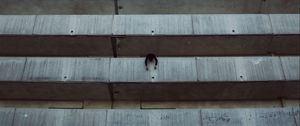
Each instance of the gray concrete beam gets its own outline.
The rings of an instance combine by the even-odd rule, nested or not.
[[[268,0],[264,1],[260,0],[254,0],[250,1],[246,0],[232,0],[234,1],[218,0],[173,0],[172,2],[165,0],[150,0],[152,1],[146,0],[118,0],[119,9],[118,10],[120,14],[216,14],[225,13],[229,14],[238,13],[299,13],[299,0],[291,0],[287,1],[283,0]]]
[[[109,80],[109,71],[110,59],[108,58],[27,58],[26,64],[22,80],[25,81],[85,81],[108,82]]]
[[[111,35],[112,33],[111,28],[113,20],[113,16],[111,15],[50,15],[52,16],[46,15],[38,15],[36,18],[33,34],[34,35],[97,35],[104,36]]]
[[[299,13],[299,0],[268,0],[264,1],[260,0],[254,0],[250,1],[246,0],[235,0],[231,1],[221,0],[173,0],[172,2],[165,0],[120,0],[116,1],[112,0],[63,0],[59,1],[45,0],[1,0],[0,10],[0,14],[18,14],[16,15],[25,14],[113,14],[117,13],[124,14],[221,14],[232,14],[237,13],[242,14],[249,13],[253,14],[264,13]]]
[[[249,125],[258,126],[273,126],[271,125],[280,126],[284,125],[291,126],[295,126],[295,114],[291,108],[287,108],[289,109],[225,109],[221,110],[213,109],[205,109],[201,111],[203,124],[204,125],[216,126],[221,125],[230,126],[234,125],[245,126]]]
[[[48,16],[44,15],[34,16],[30,16],[2,15],[0,18],[0,45],[0,55],[13,56],[11,55],[26,56],[113,56],[113,53],[111,43],[111,33],[112,15],[101,15],[103,16],[91,15],[54,15]],[[75,34],[78,36],[71,36]]]
[[[34,14],[115,14],[115,11],[114,0],[62,0],[58,1],[48,0],[0,0],[0,14],[14,14],[18,15],[27,14],[33,15]]]
[[[13,121],[15,110],[14,108],[0,108],[0,125],[3,126],[12,126],[13,122]]]
[[[9,81],[1,81],[0,84],[0,99],[5,100],[13,100],[11,99],[20,100],[65,100],[69,101],[78,100],[102,100],[106,101],[111,100],[111,96],[108,88],[108,84],[107,83],[97,82],[67,82],[61,83],[63,82],[37,81],[27,82],[21,81],[17,81],[13,82]]]
[[[14,15],[8,16],[0,16],[0,45],[0,55],[11,56],[113,56],[113,54],[118,54],[118,56],[143,56],[150,52],[154,53],[160,56],[189,56],[212,55],[268,55],[272,54],[285,55],[300,55],[300,49],[299,36],[300,32],[297,28],[299,25],[299,14],[269,15],[252,14],[240,15],[236,14],[224,15],[221,14],[217,15],[119,15],[52,15],[26,16],[18,16]]]
[[[292,13],[297,14],[299,13],[300,1],[296,0],[291,0],[287,1],[283,0],[268,0],[264,1],[261,2],[263,2],[260,7],[261,8],[261,12],[266,13],[272,13],[276,14],[281,13]]]
[[[248,126],[250,123],[256,126],[263,125],[268,126],[272,124],[278,125],[283,124],[287,126],[297,126],[296,119],[298,108],[286,108],[264,109],[198,109],[188,110],[184,109],[178,110],[107,110],[100,110],[96,109],[92,110],[84,110],[76,109],[72,110],[62,109],[43,109],[1,108],[0,111],[4,116],[0,119],[5,122],[0,122],[1,125],[6,126],[36,126],[45,125],[62,126],[66,125],[83,126],[115,126],[128,124],[133,126],[137,125],[158,126],[170,126],[168,125],[189,126],[191,125],[200,126],[208,125],[213,126],[220,124],[227,126],[233,125]]]
[[[152,110],[110,110],[102,109],[104,110],[94,109],[93,110],[87,109],[40,109],[8,108],[0,108],[0,117],[2,114],[4,118],[0,118],[0,126],[38,126],[42,125],[61,126],[69,125],[78,126],[118,126],[122,125],[139,126],[211,126],[217,126],[221,125],[226,126],[282,126],[297,126],[299,121],[297,117],[299,116],[299,107],[294,108],[272,108],[244,109],[188,109],[168,110],[164,109]]]
[[[111,42],[111,38],[102,36],[63,36],[60,35],[56,36],[0,36],[0,55],[3,56],[97,56],[112,57],[113,55],[112,47]]]
[[[204,36],[156,36],[148,36],[144,37],[140,36],[135,37],[131,36],[117,38],[117,52],[118,56],[122,57],[135,56],[146,56],[150,52],[151,52],[160,56],[216,56],[249,55],[270,55],[270,53],[274,53],[274,49],[267,46],[270,45],[272,40],[272,36],[230,36],[215,36],[211,35],[207,36]],[[286,47],[285,49],[281,49],[281,52],[284,52],[286,54],[298,54],[299,52],[298,50],[291,53],[288,48],[296,48],[294,46],[290,47],[290,45],[285,45]],[[290,43],[297,43],[297,40]]]
[[[280,57],[282,64],[281,62],[283,69],[283,70],[286,80],[300,80],[300,57]]]
[[[125,67],[119,66],[119,71],[118,75],[137,75],[146,78],[142,83],[129,83],[133,80],[126,80],[129,82],[124,82],[115,80],[111,80],[115,94],[114,98],[118,100],[136,100],[136,99],[149,101],[158,99],[163,100],[192,100],[203,99],[207,100],[214,99],[270,99],[278,97],[284,97],[295,98],[300,96],[299,92],[300,86],[298,80],[289,82],[285,82],[290,79],[285,78],[285,77],[281,63],[278,57],[199,57],[197,60],[197,67],[198,83],[197,83],[182,77],[192,77],[193,70],[189,70],[189,74],[183,74],[181,78],[182,80],[177,79],[181,77],[174,76],[173,78],[177,82],[167,81],[167,82],[151,80],[152,74],[140,74],[136,71],[130,71],[138,68],[137,67],[142,66],[143,62],[138,63],[133,60],[131,64],[136,64],[131,67],[128,65]],[[193,65],[184,66],[182,70],[181,67],[185,64],[177,64],[174,62],[170,62],[168,66],[164,66],[164,68],[158,67],[158,69],[168,69],[176,66],[178,68],[169,69],[169,73],[177,73],[193,67]],[[288,57],[293,59],[294,64],[300,64],[296,57]],[[160,83],[158,86],[148,82],[153,82]],[[300,72],[295,69],[293,74],[297,74]],[[156,76],[164,76],[167,74],[158,74]],[[178,62],[183,61],[178,59]]]
[[[0,79],[3,81],[14,81],[21,80],[21,79],[23,75],[24,70],[26,61],[26,58],[17,58],[1,57],[0,60]]]
[[[39,126],[43,125],[48,126],[48,125],[55,126],[105,126],[106,120],[106,110],[96,110],[98,109],[92,110],[72,109],[21,109],[17,109],[15,113],[13,126]]]
[[[0,87],[0,99],[37,99],[44,100],[42,99],[55,100],[78,100],[87,99],[110,100],[111,98],[110,93],[108,87],[110,58],[1,58],[0,65],[0,75],[1,80]]]
[[[298,56],[293,57],[203,57],[177,58],[159,57],[158,67],[154,71],[154,64],[150,64],[149,71],[146,71],[143,58],[37,58],[20,58],[6,57],[0,58],[0,99],[27,99],[76,100],[88,99],[109,100],[113,98],[116,100],[140,100],[144,101],[169,100],[234,100],[257,99],[275,99],[279,97],[288,98],[300,98],[299,71],[299,67],[300,61]]]
[[[195,35],[248,35],[265,35],[272,34],[272,29],[271,24],[269,19],[269,15],[265,15],[259,14],[261,15],[253,14],[246,14],[248,15],[239,14],[229,15],[231,14],[223,15],[217,14],[215,15],[192,15],[194,32]]]
[[[139,15],[116,16],[118,20],[113,23],[113,34],[117,36],[121,35],[122,37],[117,38],[117,52],[118,56],[143,56],[150,52],[152,52],[162,56],[188,56],[211,55],[266,55],[270,54],[287,55],[299,55],[300,51],[300,43],[298,26],[300,21],[298,14],[282,15],[248,15],[190,15],[192,19],[191,21],[186,15],[178,15],[169,18],[173,20],[167,20],[165,16],[150,15],[148,16],[140,16],[144,18],[138,18]],[[289,18],[282,20],[276,20],[276,18]],[[159,21],[158,18],[162,18],[163,21]],[[137,25],[140,27],[133,27]],[[190,26],[192,26],[192,31]]]
[[[299,54],[300,50],[300,34],[299,36],[300,30],[300,15],[290,14],[285,15],[279,14],[271,14],[270,17],[274,35],[272,39],[272,44],[270,44],[270,49],[271,49],[278,54],[282,54],[287,55],[289,54],[284,51],[289,48],[289,52],[297,54]],[[292,34],[297,34],[295,35],[289,36]],[[299,20],[294,20],[297,19]]]
[[[146,36],[167,35],[175,36],[178,35],[193,35],[193,25],[191,15],[116,15],[114,16],[113,31],[113,35],[120,36],[124,35],[127,36],[140,36],[142,35]]]
[[[144,58],[116,58],[111,60],[111,63],[110,82],[193,82],[197,81],[197,75],[195,58],[158,58],[159,62],[159,67],[158,65],[157,70],[154,70],[154,66],[149,67],[149,71],[146,71],[146,68],[144,62]]]
[[[271,14],[270,16],[272,28],[273,28],[273,34],[277,35],[292,34],[299,34],[300,30],[299,28],[300,26],[299,20],[300,16],[299,14]]]
[[[281,65],[279,58],[280,57],[200,57],[198,58],[197,58],[198,80],[201,81],[261,81],[277,79],[280,80],[285,80],[285,78],[282,70]],[[296,64],[297,61],[292,62]],[[293,60],[294,58],[289,57]]]
[[[1,15],[0,18],[0,35],[32,35],[33,29],[35,22],[36,16],[34,15]]]

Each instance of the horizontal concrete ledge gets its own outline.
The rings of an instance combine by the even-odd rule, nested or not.
[[[250,1],[246,0],[236,0],[232,1],[220,0],[208,0],[210,1],[204,0],[172,0],[172,2],[167,1],[155,0],[150,0],[152,1],[146,0],[118,0],[119,7],[118,12],[121,14],[192,14],[190,13],[197,14],[208,14],[231,13],[299,13],[299,6],[300,2],[296,0],[291,0],[287,1],[281,0],[266,0],[268,1],[254,0]]]
[[[148,36],[168,35],[172,36],[183,35],[193,36],[198,35],[269,35],[300,34],[299,28],[299,14],[206,14],[197,14],[195,15],[187,14],[185,15],[0,15],[0,35],[96,35],[137,36],[141,35]]]
[[[0,14],[67,14],[115,14],[117,11],[121,14],[191,14],[189,13],[198,14],[227,13],[299,13],[299,0],[269,0],[265,1],[259,0],[254,0],[250,1],[246,0],[236,0],[232,1],[220,0],[209,0],[211,1],[203,0],[172,0],[172,2],[167,1],[155,0],[120,0],[116,1],[112,0],[61,0],[60,2],[51,0],[32,0],[28,1],[14,0],[0,0],[1,3],[0,8]]]
[[[232,125],[241,126],[272,126],[276,125],[281,126],[299,126],[300,108],[275,108],[269,109],[265,108],[251,109],[190,109],[168,110],[164,109],[152,110],[119,110],[93,109],[35,109],[13,108],[0,108],[0,125],[7,126],[30,126],[51,125],[56,122],[54,126],[64,126],[68,125],[77,126],[123,126],[125,125],[136,126],[205,126],[209,125],[212,126],[224,125],[222,126],[234,126]]]
[[[5,81],[35,81],[72,82],[149,82],[153,83],[162,82],[231,82],[258,81],[285,81],[300,80],[298,68],[300,60],[299,56],[284,56],[280,57],[274,56],[266,56],[256,57],[251,56],[247,57],[158,57],[158,65],[156,70],[153,69],[153,64],[149,64],[149,71],[147,71],[144,62],[144,58],[105,58],[101,57],[89,58],[82,58],[54,57],[50,58],[42,57],[0,57],[0,80]]]
[[[225,56],[242,55],[300,55],[300,48],[299,14],[273,14],[269,15],[265,14],[218,14],[216,15],[114,15],[17,15],[0,15],[0,55],[3,56],[111,56],[145,56],[147,53],[152,52],[160,56]]]
[[[115,14],[115,11],[114,0],[63,0],[59,1],[45,0],[29,0],[25,1],[19,0],[0,0],[1,3],[0,8],[0,14],[14,14],[18,15],[27,14]]]
[[[293,57],[189,57],[183,58],[179,57],[175,58],[162,57],[158,57],[159,63],[156,71],[151,63],[148,71],[146,71],[143,58],[62,58],[22,57],[4,57],[0,58],[0,99],[22,99],[81,100],[87,99],[106,100],[114,99],[119,100],[139,100],[148,101],[171,100],[219,100],[224,99],[228,100],[257,99],[296,98],[300,98],[300,70],[300,57],[297,56]]]

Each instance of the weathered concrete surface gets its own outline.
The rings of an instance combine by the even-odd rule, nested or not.
[[[48,109],[46,108],[57,109],[79,109],[83,108],[83,102],[81,101],[56,101],[50,100],[52,101],[46,100],[0,100],[0,107],[4,107],[5,108],[9,107],[22,108],[41,108]],[[294,102],[293,100],[289,100],[289,102]],[[291,105],[290,103],[289,105]]]
[[[27,108],[33,108],[66,109],[83,109],[81,108],[88,109],[205,109],[203,108],[210,109],[226,109],[231,108],[229,109],[238,108],[281,108],[300,107],[300,100],[294,99],[275,99],[273,100],[242,100],[244,101],[236,100],[232,100],[210,101],[154,101],[150,102],[132,101],[105,101],[95,100],[73,101],[64,101],[50,100],[52,101],[46,100],[0,100],[0,107],[6,107]]]
[[[41,82],[43,81],[35,82],[5,82],[1,81],[0,86],[0,99],[7,100],[17,99],[18,100],[111,100],[110,91],[109,93],[108,85],[104,83],[93,83],[83,82],[79,83],[73,82],[64,83],[54,82]]]
[[[266,0],[268,1],[256,0],[249,1],[247,0],[234,0],[230,1],[222,0],[173,0],[172,2],[165,0],[120,0],[116,1],[112,0],[84,0],[86,1],[78,0],[64,0],[60,1],[44,0],[26,0],[22,1],[18,0],[1,0],[0,10],[0,14],[113,14],[117,13],[124,14],[225,14],[242,14],[246,13],[250,14],[265,13],[299,13],[299,0]],[[114,8],[116,4],[118,7]]]
[[[33,31],[32,32],[35,22],[36,15],[1,15],[0,18],[0,35],[31,35]],[[1,5],[3,5],[2,3]]]
[[[152,72],[145,73],[142,59],[138,60],[125,60],[129,62],[121,62],[116,59],[112,63],[111,68],[117,70],[111,71],[111,81],[113,84],[114,98],[117,100],[143,100],[147,101],[156,100],[190,100],[203,99],[207,100],[212,99],[271,99],[282,96],[283,97],[291,97],[295,98],[299,96],[299,84],[295,84],[299,81],[285,83],[285,78],[282,70],[281,63],[278,57],[224,57],[220,58],[216,57],[211,58],[207,57],[208,58],[197,58],[197,66],[198,84],[186,78],[193,76],[191,69],[189,73],[183,74],[179,77],[174,77],[177,83],[172,83],[172,79],[168,81],[151,79]],[[170,62],[168,66],[161,67],[159,62],[158,70],[153,71],[158,73],[157,76],[162,76],[169,75],[166,73],[161,75],[159,74],[161,69],[166,70],[174,65],[178,68],[169,69],[169,73],[181,73],[178,71],[184,71],[189,68],[193,67],[193,65],[188,65],[184,67],[186,69],[181,69],[182,64],[175,65],[175,62]],[[222,64],[223,65],[230,65],[227,67],[217,67]],[[129,83],[131,82],[143,82],[141,83]],[[160,83],[158,84],[148,83],[150,82]],[[293,62],[297,63],[300,61],[295,61]],[[120,67],[116,67],[118,63]],[[275,77],[277,81],[274,81]],[[265,82],[259,82],[261,81],[267,81]],[[245,83],[239,83],[241,82],[247,82]]]
[[[1,77],[0,84],[0,99],[36,99],[41,100],[45,99],[58,100],[109,100],[113,98],[116,100],[138,100],[145,101],[168,100],[221,100],[270,99],[275,99],[279,97],[296,99],[300,97],[299,87],[298,69],[300,62],[299,57],[274,57],[191,57],[181,58],[159,57],[157,69],[154,69],[154,64],[150,63],[147,72],[144,63],[144,58],[54,58],[36,57],[20,58],[6,57],[0,59],[0,73]]]
[[[232,1],[221,0],[174,0],[171,2],[167,0],[150,0],[152,1],[146,0],[118,0],[119,9],[118,10],[120,14],[205,14],[234,13],[299,13],[299,0],[288,0],[290,1],[282,0],[268,0],[264,1],[258,0],[254,0],[250,1],[246,0],[230,0]]]
[[[113,30],[113,34],[116,35],[124,35],[128,36],[132,35],[134,36],[145,35],[149,36],[160,35],[192,35],[193,33],[193,27],[191,15],[115,15],[114,17]]]
[[[0,118],[0,120],[7,121],[8,123],[0,122],[1,126],[39,126],[43,125],[48,126],[64,126],[68,125],[77,126],[192,126],[220,126],[218,125],[227,126],[297,126],[299,121],[297,117],[299,117],[299,107],[295,108],[276,108],[270,109],[266,108],[250,109],[188,109],[168,110],[164,109],[152,110],[122,110],[114,109],[116,110],[96,109],[91,110],[89,109],[52,109],[26,109],[16,108],[7,108],[9,109],[1,108],[0,110],[1,114],[5,114],[4,118]]]
[[[42,99],[63,100],[72,100],[95,99],[110,100],[110,95],[107,83],[109,80],[109,72],[110,58],[1,58],[0,63],[1,82],[0,87],[0,99],[37,99],[44,100]]]
[[[113,15],[50,15],[28,16],[10,16],[2,15],[0,18],[0,55],[9,56],[15,55],[20,56],[113,56],[113,52],[111,42],[111,38],[112,30],[111,28]],[[77,35],[73,37],[72,35]]]
[[[197,81],[197,74],[196,67],[195,58],[158,58],[159,62],[158,64],[159,64],[156,70],[149,63],[149,71],[147,71],[145,66],[144,59],[145,58],[117,58],[111,60],[110,82],[193,82]]]
[[[197,126],[201,126],[200,111],[198,110],[161,110],[159,111],[155,110],[151,111],[141,110],[108,110],[108,118],[107,122],[108,126],[118,126],[122,125],[122,126],[126,125],[131,126],[175,126],[173,125],[180,126],[188,126],[192,125]]]
[[[300,15],[294,14],[289,14],[285,15],[279,14],[271,14],[270,17],[272,25],[273,30],[273,34],[275,34],[275,35],[272,40],[272,44],[271,44],[270,48],[272,48],[274,53],[276,54],[280,54],[287,55],[289,54],[285,52],[287,49],[295,54],[299,55],[300,53],[300,34],[299,36],[300,30]],[[292,34],[297,34],[295,35],[290,35]]]
[[[279,97],[290,98],[295,98],[299,97],[299,84],[289,85],[289,83],[279,82],[258,82],[252,83],[248,82],[244,83],[230,82],[202,82],[200,83],[162,83],[158,84],[148,83],[139,83],[135,84],[123,83],[119,83],[113,84],[114,96],[115,100],[130,100],[153,101],[179,101],[177,100],[183,101],[206,100],[242,100],[246,99],[251,100],[268,100],[275,99]]]
[[[285,80],[281,65],[279,57],[237,57],[235,60],[236,69],[237,73],[237,78],[242,81],[261,81],[274,80],[276,77],[276,80]]]
[[[237,75],[238,75],[235,67],[236,67],[235,63],[233,58],[219,57],[206,57],[200,58],[200,57],[196,59],[197,63],[197,68],[198,76],[198,80],[203,81],[236,81],[238,80]]]
[[[93,36],[0,36],[0,55],[5,56],[107,56],[112,57],[113,53],[111,43],[111,37]]]
[[[64,109],[34,109],[17,109],[15,113],[15,117],[14,121],[13,126],[42,126],[40,125],[49,126],[105,126],[106,122],[106,110],[92,110],[68,109],[70,110]]]
[[[270,52],[276,55],[300,55],[300,35],[276,35],[278,36],[274,36],[272,40],[272,44],[270,44],[270,46],[268,50],[270,50]]]
[[[136,37],[130,36],[126,37],[117,38],[117,52],[118,56],[122,57],[135,56],[146,56],[150,52],[157,54],[159,56],[216,56],[249,55],[269,55],[271,50],[274,50],[268,48],[271,43],[271,37],[267,36],[196,36],[190,36],[182,37],[176,36],[142,37]],[[282,51],[290,55],[289,49],[289,45],[285,45],[288,47]],[[294,46],[290,48],[295,48]],[[293,53],[298,53],[297,51]]]
[[[113,14],[115,13],[114,4],[114,0],[62,0],[58,1],[48,0],[1,0],[0,9],[0,14],[18,14],[16,15],[23,14]]]
[[[279,99],[277,100],[259,100],[249,101],[245,100],[241,101],[237,100],[231,101],[233,100],[226,101],[220,100],[222,101],[163,101],[141,102],[140,108],[145,109],[198,109],[196,108],[202,109],[206,108],[211,109],[222,109],[245,108],[278,108],[282,107],[281,101]],[[300,100],[284,100],[284,107],[299,107]]]
[[[159,22],[157,20],[161,18],[165,21],[164,17],[150,15],[143,18],[138,18],[140,15],[126,15],[116,16],[118,20],[113,25],[119,27],[113,27],[113,34],[117,36],[120,35],[122,36],[117,38],[117,52],[118,56],[143,56],[150,52],[163,56],[173,56],[220,55],[254,55],[285,54],[283,55],[292,54],[296,55],[300,53],[299,44],[299,30],[297,30],[300,21],[298,14],[282,15],[255,15],[251,14],[249,15],[191,15],[193,21],[189,23],[189,19],[187,16],[177,15],[177,18],[172,17],[174,21],[164,25],[163,21]],[[190,23],[192,23],[193,31],[190,31]],[[276,18],[288,18],[283,20],[276,20]],[[132,27],[137,24],[142,27]],[[178,19],[182,19],[182,21],[178,23]],[[165,30],[158,29],[163,27]],[[193,32],[192,35],[188,33]]]
[[[275,109],[267,109],[269,110],[259,109],[255,110],[255,120],[259,120],[254,124],[258,125],[261,125],[280,126],[284,125],[291,126],[297,125],[296,122],[299,118],[296,118],[295,112],[294,112],[292,108],[289,108],[281,110]],[[297,108],[295,109],[300,109],[298,108]]]
[[[27,61],[22,80],[25,81],[69,81],[90,82],[88,81],[97,82],[108,82],[109,80],[109,71],[110,59],[108,58],[27,58]]]
[[[36,18],[33,34],[42,35],[98,35],[103,36],[112,34],[111,28],[113,20],[113,16],[111,15],[49,15],[38,15]]]
[[[205,109],[201,111],[202,117],[202,123],[203,125],[212,126],[217,126],[221,125],[226,126],[273,126],[280,126],[284,125],[289,126],[296,126],[295,122],[296,120],[295,115],[293,111],[293,109],[289,108],[285,109],[224,109],[220,110],[216,109]]]
[[[1,57],[0,60],[0,80],[3,81],[14,81],[21,80],[21,79],[23,75],[24,70],[26,61],[26,58],[17,58]]]
[[[284,75],[281,67],[281,63],[278,57],[245,57],[247,58],[241,57],[199,57],[197,59],[198,79],[201,81],[253,81],[268,80],[272,80],[275,78],[281,80],[285,80]],[[292,62],[296,64],[297,61]]]
[[[271,14],[270,17],[273,30],[273,33],[278,35],[287,34],[299,34],[300,31],[299,26],[300,28],[300,24],[299,20],[300,16],[299,14]]]
[[[89,15],[65,15],[13,16],[8,16],[4,15],[0,16],[0,33],[0,55],[5,56],[114,56],[144,56],[151,52],[161,56],[202,56],[212,55],[216,56],[225,55],[268,55],[272,54],[283,55],[296,55],[300,54],[300,45],[299,36],[300,32],[298,28],[300,20],[298,14],[234,14],[190,15],[185,15]]]
[[[299,121],[300,115],[300,108],[298,107],[299,108],[295,108],[293,109],[295,116],[297,126],[300,125],[300,119]]]
[[[286,80],[300,80],[300,58],[296,56],[292,57],[280,57],[284,73],[285,73],[285,76]]]
[[[14,117],[15,109],[13,108],[0,108],[0,125],[3,126],[12,126]]]
[[[247,15],[239,14],[233,14],[235,15],[228,14],[224,15],[216,14],[217,15],[212,14],[210,15],[192,15],[194,32],[195,35],[225,35],[223,34],[232,35],[254,35],[261,34],[263,35],[272,34],[272,29],[271,24],[269,19],[269,15],[265,15],[261,14],[260,15],[254,14],[245,14]]]
[[[253,117],[251,118],[249,118],[251,114],[253,115],[253,112],[250,110],[232,109],[234,110],[226,109],[219,110],[217,109],[205,109],[201,111],[201,115],[202,124],[206,126],[220,126],[218,125],[227,126],[240,126],[249,125],[253,125],[253,123],[251,122],[253,119]]]
[[[266,13],[272,13],[276,14],[281,13],[295,13],[295,14],[299,13],[300,1],[298,0],[288,0],[290,1],[282,0],[265,0],[267,1],[262,1],[263,3],[261,6],[261,12]]]

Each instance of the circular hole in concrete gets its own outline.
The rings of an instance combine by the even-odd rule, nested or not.
[[[154,30],[152,30],[151,33],[154,33]]]
[[[152,79],[156,78],[154,77],[153,75]]]
[[[67,76],[64,76],[64,79],[67,79]]]
[[[74,33],[74,31],[72,30],[69,32]]]
[[[235,32],[235,30],[232,30],[232,32]]]
[[[243,76],[240,76],[240,78],[243,78]]]

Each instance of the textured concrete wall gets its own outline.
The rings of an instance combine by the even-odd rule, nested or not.
[[[143,101],[168,100],[220,100],[224,99],[229,100],[258,99],[277,99],[278,97],[295,99],[300,97],[299,72],[299,56],[293,57],[197,57],[176,58],[158,57],[159,63],[156,71],[151,65],[148,72],[146,71],[143,58],[40,58],[27,58],[5,57],[0,58],[0,99],[27,99],[76,100],[139,100]]]
[[[216,55],[269,55],[273,54],[284,55],[299,55],[300,51],[299,26],[299,14],[273,14],[269,15],[261,14],[235,14],[223,15],[218,15],[114,15],[55,15],[19,16],[21,15],[0,16],[0,55],[8,56],[144,56],[148,53],[152,52],[160,56],[183,56]]]
[[[114,14],[115,12],[114,4],[114,0],[62,0],[58,1],[48,0],[1,0],[0,9],[0,14]]]
[[[226,126],[276,126],[299,126],[299,120],[297,120],[299,116],[299,108],[286,108],[282,109],[278,108],[274,109],[198,109],[184,110],[186,109],[178,110],[96,110],[64,109],[28,109],[0,108],[0,125],[5,126],[39,126],[43,125],[60,126],[136,126],[210,126],[217,126],[221,125]]]
[[[62,0],[58,1],[48,0],[0,0],[0,14],[113,14],[117,13],[124,14],[204,14],[241,13],[299,13],[299,1],[297,0],[232,0],[231,1],[225,0],[172,0],[172,2],[165,0],[100,0]]]

